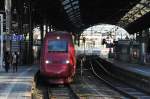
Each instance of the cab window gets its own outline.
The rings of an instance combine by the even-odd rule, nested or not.
[[[67,41],[61,40],[49,40],[48,43],[48,51],[53,52],[67,52],[68,50],[68,46],[67,48],[68,44]]]

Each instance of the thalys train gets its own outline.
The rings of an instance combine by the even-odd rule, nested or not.
[[[51,32],[47,33],[44,39],[43,46],[41,50],[40,65],[40,75],[48,80],[49,83],[56,84],[66,84],[71,83],[75,74],[76,68],[76,63],[75,50],[74,45],[72,39],[72,35],[66,32],[58,31],[54,31],[56,32]]]

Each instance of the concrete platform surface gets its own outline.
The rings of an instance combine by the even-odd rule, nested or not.
[[[150,78],[150,65],[148,65],[136,64],[123,62],[112,59],[104,59],[107,61],[113,64],[115,64],[113,65],[123,69],[136,73]]]
[[[34,76],[34,75],[37,71],[38,70],[38,66],[34,65],[35,66],[21,66],[18,68],[18,72],[12,73],[14,72],[10,71],[7,73],[3,71],[0,71],[0,99],[30,99],[31,97],[31,91],[32,83]]]

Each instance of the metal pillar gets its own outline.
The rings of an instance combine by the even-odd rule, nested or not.
[[[33,28],[32,17],[32,6],[30,1],[29,8],[29,51],[28,60],[29,64],[32,64],[33,62],[33,31],[32,33]]]
[[[40,27],[41,39],[41,47],[43,43],[44,34],[43,29],[43,24],[41,24]]]
[[[6,20],[6,32],[7,34],[11,34],[11,2],[12,4],[11,0],[5,0],[5,6]],[[6,48],[8,49],[5,49],[10,51],[10,41],[8,40],[6,40]]]
[[[48,24],[46,22],[46,28],[45,32],[48,33]]]
[[[77,38],[78,42],[78,46],[80,46],[80,38],[79,34]]]
[[[141,63],[144,64],[146,63],[145,56],[145,43],[143,41],[141,44]]]
[[[149,55],[150,53],[150,27],[148,30],[148,34],[147,39],[148,37],[147,44],[147,51]]]
[[[19,29],[20,27],[19,32],[20,34],[23,33],[23,24],[21,18],[23,17],[19,16]],[[21,47],[22,47],[21,43],[22,45],[22,41],[20,41],[20,53],[22,52],[22,48]]]
[[[141,54],[140,54],[141,56],[140,61],[141,59],[141,64],[145,64],[146,63],[145,54],[146,56],[145,43],[145,39],[146,35],[145,37],[145,31],[141,31],[143,32],[140,34],[141,41],[140,39],[141,47]]]
[[[149,43],[149,37],[150,37],[149,33],[149,29],[146,29],[145,32],[145,44],[146,42],[145,49],[146,53],[150,52],[148,51]]]
[[[54,26],[50,25],[50,33],[52,31],[53,27]]]
[[[3,16],[4,15],[0,14],[0,42],[1,42],[0,47],[1,51],[0,49],[0,71],[3,67]]]

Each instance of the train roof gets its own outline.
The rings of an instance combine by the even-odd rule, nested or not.
[[[70,33],[65,31],[55,31],[51,32],[48,32],[45,37],[48,38],[56,38],[58,36],[63,38],[67,38],[70,39],[68,38],[72,39],[72,37]]]
[[[71,35],[69,32],[63,31],[51,31],[53,32],[48,32],[47,35],[51,35],[56,34],[64,35],[65,34],[66,35],[68,35],[66,34]]]

